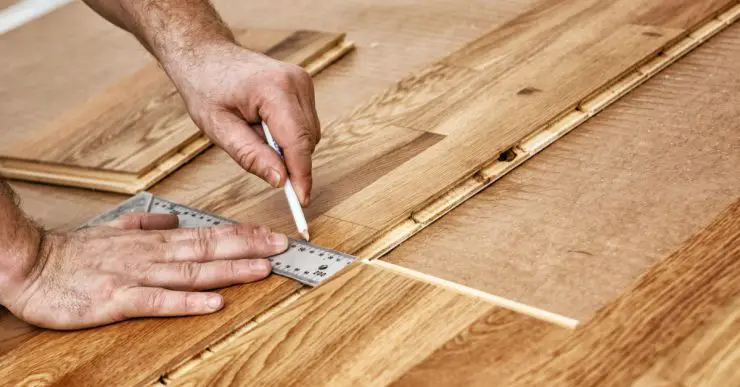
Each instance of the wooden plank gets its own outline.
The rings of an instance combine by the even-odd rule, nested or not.
[[[61,385],[136,385],[155,382],[162,374],[204,350],[209,345],[248,322],[257,314],[267,309],[298,289],[300,284],[282,277],[273,276],[257,283],[227,288],[220,291],[225,300],[226,307],[217,314],[195,317],[160,319],[138,319],[94,329],[69,332],[44,330],[24,342],[0,358],[0,380],[9,384],[20,384],[33,380],[42,380],[46,383],[57,383]]]
[[[390,171],[442,140],[443,136],[386,125],[370,125],[352,122],[327,128],[313,158],[314,187],[310,206],[304,212],[309,221],[325,213],[339,202],[384,176]],[[257,177],[241,172],[200,197],[192,198],[193,191],[171,190],[166,182],[151,191],[157,194],[181,202],[187,202],[195,207],[222,215],[238,221],[265,224],[276,230],[295,234],[295,226],[282,191],[274,189]],[[188,171],[191,179],[200,184],[222,179],[224,175],[213,173],[210,169],[193,170]]]
[[[632,386],[641,387],[661,385],[711,386],[724,385],[740,385],[740,370],[737,366],[740,361],[740,298],[736,298],[733,303],[716,313],[716,317],[704,327],[695,331],[678,346],[672,349],[658,360],[649,371],[642,375],[634,382]]]
[[[248,382],[253,385],[286,385],[291,384],[314,385],[386,385],[466,327],[495,307],[469,297],[365,264],[358,263],[300,299],[272,319],[226,346],[179,378],[169,381],[174,385],[228,385]]]
[[[734,92],[740,85],[736,73],[736,64],[740,59],[740,24],[726,30],[612,106],[403,244],[384,258],[390,262],[578,319],[587,319],[599,308],[625,290],[635,278],[711,221],[712,217],[732,202],[740,191],[740,176],[736,173],[740,160],[740,136],[740,95]]]
[[[726,314],[726,307],[735,305],[740,293],[740,200],[736,200],[706,228],[685,242],[681,248],[647,272],[628,290],[602,310],[591,320],[577,329],[574,334],[561,345],[550,348],[552,355],[507,382],[499,383],[508,386],[526,386],[546,384],[552,386],[578,385],[583,386],[625,385],[633,382],[651,369],[663,356],[672,354],[674,350],[693,348],[696,337],[704,336],[710,345],[717,335],[737,338],[737,329],[723,328],[723,324],[712,325],[712,315],[719,315],[720,321],[726,318],[729,324],[737,318]],[[709,354],[717,353],[710,349],[707,354],[694,351],[682,353],[686,361],[702,365]],[[720,364],[711,365],[718,372],[724,372]],[[702,326],[708,326],[709,332],[701,333]]]
[[[521,65],[511,75],[487,85],[453,91],[454,97],[463,97],[449,108],[436,100],[424,114],[435,123],[433,131],[442,134],[453,134],[329,211],[329,216],[380,229],[403,218],[459,181],[471,175],[484,164],[533,131],[578,105],[579,101],[613,81],[627,71],[655,53],[681,33],[677,30],[668,30],[642,26],[623,26],[607,38],[594,41],[590,49],[556,62],[534,62],[531,66]],[[520,93],[531,88],[544,91],[529,93]]]
[[[133,193],[147,188],[202,151],[210,144],[190,118],[179,94],[163,70],[154,62],[112,86],[101,94],[92,98],[79,108],[59,118],[37,136],[23,143],[5,143],[0,152],[0,173],[11,178],[77,186],[126,193]],[[312,72],[317,72],[347,51],[348,44],[336,49],[343,41],[344,34],[309,31],[277,31],[265,33],[237,33],[237,41],[245,47],[268,48],[264,51],[277,59],[311,68]],[[272,45],[252,39],[267,39]]]
[[[553,345],[562,341],[570,334],[571,330],[502,308],[496,308],[476,321],[440,347],[423,361],[407,371],[390,385],[397,387],[406,386],[449,386],[453,385],[472,386],[489,386],[492,381],[505,379],[514,375],[523,367],[537,360],[535,356],[538,349]]]

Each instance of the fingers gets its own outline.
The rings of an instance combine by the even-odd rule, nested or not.
[[[249,172],[258,176],[274,187],[282,186],[288,174],[285,165],[275,151],[267,145],[263,138],[248,125],[242,118],[231,112],[225,111],[219,111],[212,114],[211,119],[211,128],[212,140],[225,150],[240,166]]]
[[[117,300],[121,312],[126,318],[149,317],[161,317],[195,315],[213,313],[223,307],[223,299],[218,293],[202,293],[175,291],[160,288],[144,287],[135,287],[124,290]]]
[[[271,271],[271,265],[268,259],[242,259],[238,260],[202,262],[183,262],[164,264],[155,264],[148,271],[145,277],[140,280],[143,286],[164,287],[169,289],[186,290],[194,290],[211,289],[252,282],[260,280],[269,275]]]
[[[242,259],[249,258],[264,258],[278,254],[286,250],[288,246],[288,238],[284,234],[271,232],[268,227],[257,227],[245,225],[226,225],[212,228],[196,228],[175,230],[161,234],[165,240],[163,256],[157,262],[182,262],[186,261],[201,262],[220,260]]]
[[[316,120],[308,121],[297,96],[293,94],[280,93],[267,100],[260,108],[259,114],[269,127],[274,138],[283,150],[286,167],[299,199],[304,206],[309,203],[312,184],[312,163],[311,158],[318,140],[317,135]]]
[[[166,230],[176,228],[178,227],[178,219],[176,215],[172,214],[160,214],[150,213],[134,212],[121,215],[117,220],[107,223],[108,226],[121,229],[161,230]]]

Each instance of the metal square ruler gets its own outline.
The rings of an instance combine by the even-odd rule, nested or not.
[[[273,273],[293,279],[310,286],[317,286],[323,281],[337,273],[356,259],[352,256],[311,244],[307,242],[290,238],[289,247],[284,253],[268,258],[272,263]],[[140,192],[109,211],[87,222],[83,227],[95,226],[115,220],[123,214],[133,212],[166,213],[177,214],[180,228],[209,227],[221,224],[233,224],[237,222],[159,198],[148,192]]]

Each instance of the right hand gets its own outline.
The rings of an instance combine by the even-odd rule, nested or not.
[[[3,304],[20,319],[42,327],[57,329],[76,329],[97,326],[137,317],[198,315],[211,313],[223,308],[223,298],[217,293],[200,291],[264,279],[271,271],[270,262],[265,258],[287,250],[288,242],[286,235],[273,233],[268,228],[246,225],[226,225],[209,228],[177,229],[177,217],[169,214],[132,213],[106,225],[60,234],[48,233],[42,237],[39,247],[25,257],[15,257],[17,271],[9,276],[9,286],[1,292]]]

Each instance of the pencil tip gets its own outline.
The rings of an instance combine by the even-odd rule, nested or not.
[[[299,233],[303,238],[305,241],[309,241],[310,240],[310,236],[307,230],[305,231],[300,231]]]

